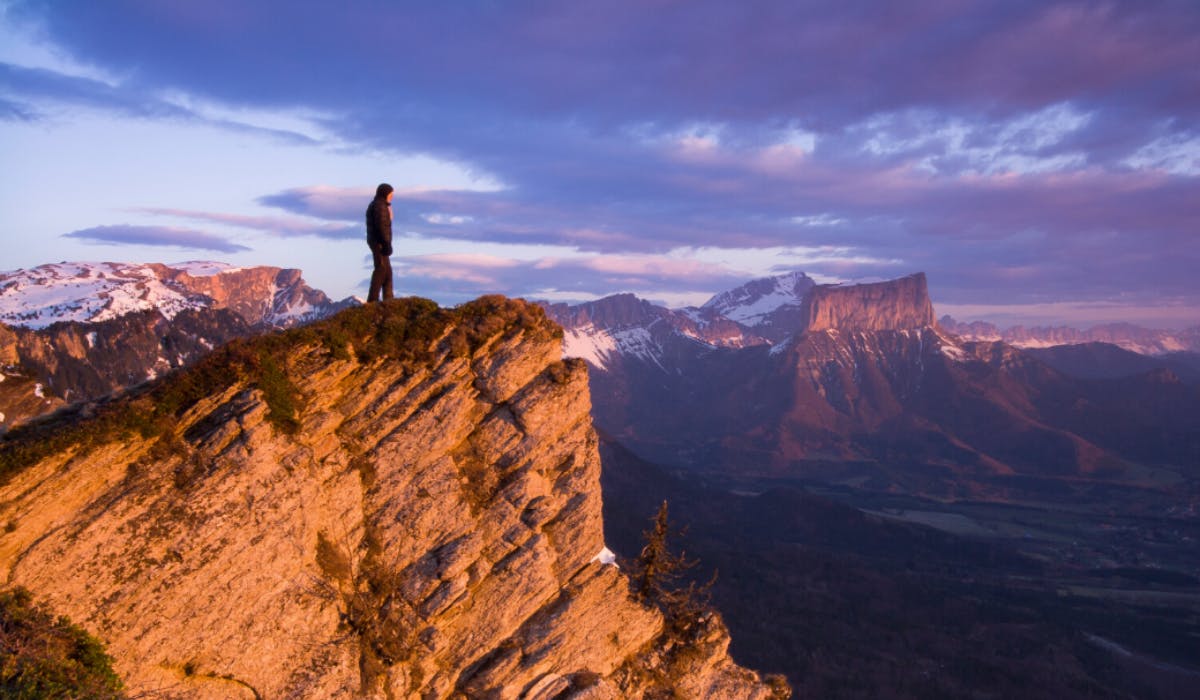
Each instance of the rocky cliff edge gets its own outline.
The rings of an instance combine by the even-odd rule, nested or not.
[[[356,308],[305,328],[230,344],[191,368],[114,402],[79,406],[10,432],[0,443],[0,573],[105,641],[132,694],[176,698],[386,697],[391,698],[609,698],[656,696],[659,692],[692,698],[768,698],[773,690],[727,657],[728,634],[714,617],[686,645],[670,638],[659,611],[633,600],[623,572],[602,562],[600,467],[583,362],[561,360],[561,332],[534,306],[491,296],[449,311],[414,298]]]

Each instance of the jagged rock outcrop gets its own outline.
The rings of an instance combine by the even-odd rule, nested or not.
[[[934,311],[929,297],[924,273],[917,273],[906,277],[879,283],[844,286],[838,285],[818,285],[809,290],[803,301],[803,326],[804,331],[837,330],[874,331],[916,329],[934,326]]]
[[[725,655],[728,637],[718,619],[705,620],[689,644],[667,638],[661,613],[632,599],[624,573],[596,558],[603,550],[598,453],[583,362],[561,360],[561,336],[536,306],[489,297],[448,312],[420,299],[357,308],[303,329],[230,344],[189,369],[112,403],[77,408],[12,431],[0,441],[0,573],[105,641],[131,690],[171,698],[387,697],[438,698],[627,698],[661,691],[691,698],[767,698],[773,691]]]

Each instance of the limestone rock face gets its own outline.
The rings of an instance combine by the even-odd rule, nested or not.
[[[810,289],[803,302],[803,329],[807,331],[835,330],[880,331],[917,329],[934,326],[934,314],[924,273],[917,273],[906,277],[879,283],[846,286],[818,285]]]
[[[188,292],[209,299],[214,307],[231,309],[252,326],[282,328],[324,317],[355,304],[350,298],[335,303],[323,292],[308,286],[302,278],[302,271],[298,269],[263,266],[248,268],[229,268],[213,274],[193,274],[196,270],[175,268],[157,264],[149,264],[160,279]]]
[[[583,361],[561,361],[561,333],[534,305],[487,297],[449,312],[417,299],[369,305],[301,329],[233,344],[149,389],[92,409],[92,417],[66,413],[13,430],[0,443],[0,573],[105,641],[131,692],[169,698],[627,698],[662,690],[688,697],[768,698],[773,690],[727,658],[723,626],[685,646],[669,640],[661,613],[631,598],[625,574],[596,560],[603,545],[598,455]]]

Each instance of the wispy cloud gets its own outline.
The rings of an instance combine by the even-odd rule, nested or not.
[[[0,99],[0,121],[9,121],[32,122],[37,121],[41,118],[37,110],[30,105],[1,98]]]
[[[359,239],[365,236],[361,226],[290,218],[245,215],[226,213],[203,212],[165,208],[137,208],[130,211],[155,215],[224,225],[258,231],[284,238],[311,236],[333,239]]]
[[[165,227],[129,225],[110,225],[83,229],[64,234],[63,237],[79,239],[95,243],[122,245],[158,246],[232,253],[251,250],[250,248],[234,243],[228,239],[205,232],[188,229]]]
[[[133,118],[153,120],[173,120],[204,125],[240,133],[267,137],[288,143],[314,145],[319,142],[306,134],[291,130],[267,127],[230,118],[207,115],[139,88],[121,83],[111,83],[92,78],[66,74],[43,68],[33,68],[0,62],[0,85],[11,95],[32,104],[66,104],[110,112]],[[20,108],[19,114],[30,120],[48,118],[43,110]]]

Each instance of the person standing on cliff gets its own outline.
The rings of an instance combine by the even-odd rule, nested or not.
[[[380,301],[381,291],[383,299],[393,299],[393,276],[390,259],[393,252],[392,243],[392,217],[391,204],[394,194],[394,188],[385,182],[377,186],[375,197],[366,209],[367,242],[372,254],[374,266],[367,299],[368,303]]]

